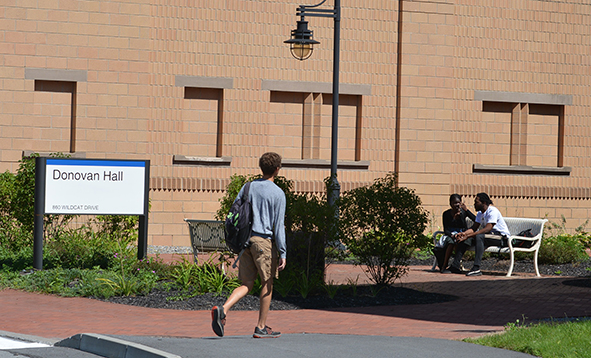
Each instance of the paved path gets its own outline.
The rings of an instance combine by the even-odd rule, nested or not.
[[[429,272],[429,267],[414,266],[400,284],[405,287],[431,292],[456,295],[461,298],[450,302],[422,305],[387,306],[343,309],[317,310],[275,311],[270,312],[268,325],[284,333],[307,333],[340,334],[458,339],[502,331],[504,324],[525,318],[527,322],[535,319],[591,316],[591,288],[572,285],[576,281],[587,280],[559,277],[545,277],[539,278],[526,274],[518,274],[508,279],[499,273],[477,277]],[[63,339],[79,333],[88,332],[113,335],[140,336],[189,337],[212,337],[210,311],[181,311],[145,308],[114,304],[83,298],[68,298],[4,289],[0,294],[0,330],[54,339]],[[228,316],[226,336],[251,335],[258,312],[241,311],[231,311]],[[326,279],[341,283],[359,276],[359,283],[366,278],[360,268],[349,265],[334,265],[329,268]]]

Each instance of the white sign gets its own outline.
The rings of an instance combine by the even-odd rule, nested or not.
[[[144,215],[146,161],[134,161],[67,159],[47,159],[46,161],[45,196],[45,214],[102,214],[125,215]]]

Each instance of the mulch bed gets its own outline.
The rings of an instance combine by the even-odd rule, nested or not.
[[[424,292],[402,287],[390,286],[384,287],[379,290],[367,285],[359,285],[354,293],[350,287],[340,289],[332,299],[325,293],[304,298],[300,295],[294,296],[282,297],[275,292],[272,301],[271,310],[321,309],[347,307],[360,307],[390,305],[425,304],[444,302],[456,299],[455,296]],[[144,296],[124,297],[113,297],[105,301],[123,304],[145,307],[184,310],[209,310],[213,306],[223,304],[227,296],[211,293],[192,297],[190,292],[154,290],[149,294]],[[570,284],[591,288],[591,259],[577,264],[553,265],[539,265],[540,273],[546,275],[578,277],[585,277],[589,279],[565,280],[564,284]],[[483,261],[481,268],[484,272],[507,272],[509,260],[498,258],[490,258]],[[236,310],[258,310],[259,306],[258,296],[248,295],[232,308]],[[517,261],[513,272],[534,272],[533,262],[529,260]],[[432,259],[410,261],[412,265],[432,265]],[[463,267],[470,268],[473,262],[465,261]]]

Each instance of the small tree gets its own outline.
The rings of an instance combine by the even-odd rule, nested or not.
[[[423,209],[420,198],[410,189],[403,187],[398,187],[395,173],[389,173],[385,178],[377,178],[371,186],[357,188],[344,193],[340,201],[340,227],[342,231],[342,239],[352,254],[356,256],[360,265],[366,265],[368,277],[376,284],[390,284],[408,272],[408,261],[416,249],[427,247],[429,240],[424,234],[428,221],[428,213]]]

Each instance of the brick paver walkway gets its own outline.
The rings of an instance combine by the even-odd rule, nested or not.
[[[509,279],[500,274],[489,274],[477,277],[429,272],[429,267],[415,266],[400,284],[406,287],[425,291],[460,296],[457,300],[438,304],[391,306],[321,310],[271,311],[268,325],[284,333],[319,333],[426,337],[450,339],[461,339],[503,330],[504,324],[525,318],[527,322],[534,319],[591,316],[591,288],[572,285],[573,281],[588,279],[548,277],[537,278],[526,274],[519,274]],[[143,308],[109,303],[83,298],[68,298],[4,289],[0,294],[0,330],[51,338],[64,338],[80,333],[190,337],[212,337],[210,311],[183,311]],[[227,316],[226,335],[250,335],[257,319],[257,312],[233,311]],[[366,280],[361,268],[348,265],[331,265],[327,274],[327,280],[342,282],[359,277],[359,284]]]

